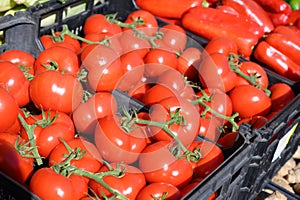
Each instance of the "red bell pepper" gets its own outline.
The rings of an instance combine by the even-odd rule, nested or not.
[[[300,38],[300,29],[295,26],[291,26],[279,25],[281,26],[277,26],[273,31],[273,33],[286,34],[284,35],[298,36],[296,37]]]
[[[283,13],[289,15],[292,11],[291,7],[286,1],[282,0],[253,0],[263,7],[265,11],[275,13]]]
[[[291,35],[276,33],[271,33],[266,37],[265,41],[272,46],[295,62],[297,64],[300,66],[300,37],[296,35]]]
[[[276,27],[280,25],[288,25],[288,20],[289,16],[287,14],[283,13],[276,13],[268,12],[268,14],[274,26],[275,27]]]
[[[229,6],[236,10],[239,14],[244,16],[250,20],[256,23],[263,28],[264,32],[267,33],[271,32],[274,28],[274,26],[268,14],[259,4],[252,0],[222,0],[222,4],[226,6]]]
[[[185,12],[190,8],[200,5],[202,5],[203,1],[204,0],[136,0],[136,5],[141,9],[146,10],[159,17],[174,18],[178,19],[182,17],[183,13]]]
[[[232,40],[238,45],[239,53],[246,57],[250,56],[252,52],[252,48],[257,44],[258,40],[262,37],[264,33],[260,26],[255,23],[251,22],[243,17],[234,15],[227,13],[221,12],[217,9],[214,8],[197,6],[188,10],[182,17],[182,23],[183,27],[190,31],[195,33],[206,39],[211,40],[215,37],[223,37],[228,38]]]
[[[267,65],[267,67],[271,69],[281,75],[294,81],[300,81],[300,66],[293,61],[288,57],[265,41],[260,41],[262,42],[259,42],[255,49],[253,54],[256,60],[263,63]]]

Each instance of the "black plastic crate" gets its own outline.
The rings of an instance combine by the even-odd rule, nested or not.
[[[2,52],[8,49],[22,49],[36,56],[44,49],[37,37],[46,34],[50,34],[51,30],[60,31],[63,25],[67,24],[70,30],[77,34],[82,35],[82,26],[87,17],[95,13],[99,13],[108,14],[117,12],[120,19],[124,19],[129,13],[137,9],[132,0],[108,0],[103,3],[99,3],[95,4],[95,0],[68,0],[65,4],[56,0],[52,0],[44,4],[40,4],[35,7],[28,8],[28,12],[19,12],[14,17],[10,16],[3,18],[0,24],[0,30],[6,29],[5,44],[0,46]],[[217,199],[240,199],[241,190],[243,195],[242,183],[246,184],[249,177],[248,171],[254,159],[249,159],[256,157],[256,151],[260,141],[265,140],[259,132],[253,131],[249,127],[242,125],[239,131],[239,141],[231,148],[223,150],[227,155],[223,164],[221,165],[182,199],[205,199],[217,191],[218,196]],[[1,199],[40,199],[27,190],[14,182],[10,182],[4,175],[0,173],[0,178],[6,181],[1,184],[0,191],[3,196]],[[140,102],[136,101],[117,91],[112,92],[116,96],[119,105],[126,105],[128,109],[135,108],[148,110]],[[188,46],[195,46],[202,48],[208,41],[189,32],[186,33],[189,37]],[[67,10],[71,7],[75,7],[83,4],[86,10],[73,16],[65,17]],[[270,73],[269,75],[271,83],[282,82],[286,82],[281,77]],[[55,16],[53,24],[43,25],[43,20],[50,16]],[[300,90],[297,86],[287,80],[286,83],[292,86],[295,91]],[[291,111],[289,109],[285,109],[283,113]],[[256,174],[250,175],[254,180]],[[160,24],[166,23],[159,20]],[[26,25],[27,29],[23,29]],[[286,120],[280,118],[279,120]]]
[[[280,112],[262,128],[254,130],[248,130],[261,136],[255,139],[255,150],[246,173],[246,177],[242,184],[241,190],[239,195],[243,199],[254,199],[267,185],[282,167],[293,155],[296,151],[300,142],[300,94],[298,94],[295,99]]]
[[[37,26],[38,18],[26,12],[17,12],[14,16],[10,15],[7,15],[0,18],[0,30],[3,31],[3,43],[0,47],[0,53],[4,52],[4,51],[12,49],[16,49],[23,50],[36,56],[42,51],[43,47],[39,39],[38,40],[39,27]]]
[[[69,0],[64,4],[56,0],[55,0],[29,8],[28,12],[16,13],[16,15],[3,18],[3,27],[0,23],[0,29],[6,29],[5,45],[0,46],[2,52],[9,49],[19,49],[24,50],[37,56],[43,49],[38,37],[45,34],[50,34],[51,30],[60,31],[63,25],[67,24],[69,29],[76,34],[82,35],[82,26],[87,17],[95,13],[99,13],[108,14],[117,12],[120,19],[123,19],[131,12],[138,9],[131,0],[125,1],[112,0],[106,1],[102,4],[97,4],[92,0]],[[185,197],[182,199],[204,199],[217,191],[219,198],[230,198],[239,188],[239,184],[243,179],[241,172],[243,167],[249,162],[248,158],[253,149],[253,136],[243,132],[241,128],[239,135],[240,135],[238,142],[232,148],[224,149],[224,153],[231,156],[226,157],[225,162],[202,182]],[[1,181],[0,190],[2,195],[0,199],[40,199],[18,183],[11,180],[1,173],[0,175]],[[139,102],[131,99],[124,94],[117,91],[112,92],[117,100],[119,106],[127,105],[127,109],[134,108],[148,110]],[[206,40],[187,32],[189,39],[187,45],[202,48],[202,45],[208,43]],[[82,4],[85,4],[85,11],[75,15],[65,18],[65,11],[71,7],[75,7]],[[54,24],[43,25],[43,22],[47,17],[55,15]],[[19,26],[17,30],[15,26],[9,26],[13,23],[8,20],[11,20]],[[28,31],[25,32],[24,26],[29,24]],[[162,21],[159,21],[160,24],[166,24]],[[17,43],[16,38],[22,41]],[[27,38],[29,34],[33,38]]]

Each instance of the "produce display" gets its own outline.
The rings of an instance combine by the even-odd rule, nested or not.
[[[254,0],[192,1],[161,1],[147,0],[135,0],[136,5],[140,8],[132,11],[123,19],[116,13],[93,13],[82,23],[82,34],[73,33],[66,24],[51,33],[40,35],[39,39],[44,48],[37,57],[20,49],[10,49],[0,53],[0,171],[42,199],[81,199],[182,199],[225,162],[228,157],[224,150],[232,148],[240,138],[239,130],[242,123],[248,123],[252,129],[260,129],[288,106],[299,93],[299,88],[293,84],[300,80],[300,62],[297,56],[299,39],[297,17],[291,17],[296,11],[286,2],[277,0],[272,6],[263,1]],[[206,39],[207,43],[201,45],[193,34]],[[273,73],[286,81],[272,80]],[[217,190],[208,199],[216,199],[219,194]],[[127,105],[134,100],[139,107]],[[283,14],[287,19],[271,17]],[[43,27],[48,24],[40,22]]]

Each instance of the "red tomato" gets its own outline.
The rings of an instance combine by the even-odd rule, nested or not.
[[[69,48],[75,52],[79,51],[80,47],[80,43],[77,39],[73,38],[68,35],[64,35],[63,38],[60,36],[60,32],[56,32],[55,31],[54,36],[59,37],[59,39],[54,39],[53,35],[44,35],[40,37],[40,41],[41,41],[45,49],[47,49],[54,46],[60,46]]]
[[[220,165],[224,162],[224,156],[222,151],[218,146],[213,143],[204,141],[195,141],[189,146],[189,150],[193,152],[194,150],[199,148],[200,149],[201,157],[199,161],[195,162],[191,161],[190,164],[192,165],[194,173],[194,177],[200,178],[204,178],[208,176],[211,173]]]
[[[177,70],[182,74],[187,77],[187,80],[197,82],[198,76],[197,66],[199,63],[201,59],[202,51],[201,53],[200,49],[194,47],[191,47],[187,48],[182,52],[178,58],[178,63]]]
[[[295,98],[295,94],[292,89],[288,84],[282,83],[276,83],[272,85],[271,85],[269,89],[271,93],[271,95],[270,97],[272,102],[271,111],[276,112],[276,111],[280,111],[282,109],[288,104]]]
[[[192,87],[184,77],[181,73],[176,70],[172,69],[171,69],[162,73],[156,80],[156,84],[162,85],[167,87],[171,89],[176,91],[181,97],[188,99],[194,99],[195,95],[195,93]]]
[[[9,61],[15,64],[25,73],[27,72],[28,73],[32,75],[34,75],[34,70],[33,68],[35,60],[35,57],[31,54],[25,51],[21,50],[14,49],[12,50],[8,50],[0,54],[0,60],[4,60]]]
[[[15,141],[11,141],[11,142],[6,139],[0,139],[0,171],[2,172],[16,181],[22,184],[26,182],[32,174],[34,169],[34,160],[31,158],[26,158],[19,154],[19,150],[16,149],[14,145],[15,145]],[[21,139],[20,142],[22,141]]]
[[[236,55],[238,54],[238,48],[235,42],[229,38],[221,37],[216,37],[214,38],[208,42],[209,43],[205,46],[204,50],[207,56],[213,53],[223,53],[228,56],[231,52],[232,53]]]
[[[24,74],[18,66],[8,61],[0,61],[0,87],[4,88],[5,89],[13,96],[17,103],[19,107],[22,107],[26,105],[30,102],[29,89],[29,80],[27,79],[26,78]]]
[[[145,131],[143,127],[128,127],[132,129],[127,130],[122,127],[121,118],[118,116],[107,116],[98,120],[99,122],[96,127],[94,140],[99,152],[103,158],[109,162],[122,162],[128,164],[135,162],[138,158],[141,152],[147,144],[147,140]]]
[[[16,121],[18,117],[19,109],[17,102],[15,100],[12,95],[7,92],[6,90],[0,87],[0,132],[2,132],[10,128]]]
[[[35,75],[36,75],[42,72],[50,70],[56,70],[64,73],[65,74],[76,74],[79,70],[79,60],[76,53],[68,48],[63,47],[59,46],[53,46],[53,47],[43,50],[38,56],[35,63],[34,67],[35,71]]]
[[[175,146],[172,142],[166,141],[158,141],[147,146],[143,151],[140,156],[139,161],[139,167],[143,172],[146,178],[147,182],[151,183],[158,182],[163,182],[171,184],[179,188],[179,189],[187,185],[192,178],[193,174],[193,170],[192,167],[185,157],[177,158],[169,151]]]
[[[140,81],[140,82],[136,84],[136,87],[134,87],[130,90],[128,91],[128,95],[131,97],[136,99],[142,102],[145,94],[147,90],[148,92],[149,88],[150,90],[151,84],[145,83],[144,81]]]
[[[217,141],[220,135],[220,131],[219,129],[221,125],[220,121],[218,121],[215,117],[211,118],[204,117],[200,117],[200,121],[199,134],[200,135],[209,139],[213,141]]]
[[[164,200],[176,200],[180,199],[181,195],[181,194],[178,188],[175,186],[174,185],[163,182],[155,182],[149,184],[143,188],[142,188],[137,197],[136,200],[145,200],[162,199],[162,197],[165,197]]]
[[[127,24],[133,23],[138,20],[142,20],[142,25],[135,26],[139,29],[138,30],[148,35],[154,35],[156,32],[158,27],[158,23],[154,15],[149,12],[145,10],[135,10],[128,15],[125,21],[125,23],[129,23]],[[128,30],[128,28],[123,28],[123,31]]]
[[[230,117],[232,114],[233,109],[232,106],[232,102],[229,96],[224,92],[218,89],[214,89],[211,88],[203,90],[206,95],[208,95],[209,99],[208,103],[207,101],[202,102],[206,105],[209,106],[210,109],[221,115]],[[204,113],[207,118],[212,118],[210,117],[217,119],[220,123],[220,125],[225,123],[224,119],[211,112],[209,109],[208,112]],[[204,110],[205,112],[205,108],[204,106],[200,104],[199,106],[200,110],[200,113],[201,115]],[[196,93],[198,97],[201,98],[203,95],[202,91],[200,91]]]
[[[47,71],[34,77],[29,86],[29,90],[31,99],[35,106],[40,109],[49,110],[61,111],[69,114],[70,113],[77,108],[81,101],[83,97],[83,88],[81,84],[77,78],[72,75],[68,74],[62,74],[57,71]]]
[[[252,129],[258,129],[263,127],[268,121],[268,119],[266,117],[262,116],[252,116],[254,117],[247,118],[241,119],[243,120],[238,121],[238,125],[242,124],[244,122],[250,124]]]
[[[248,62],[241,62],[239,68],[242,72],[248,76],[256,77],[254,82],[261,88],[259,89],[265,89],[268,87],[269,83],[268,76],[266,72],[260,65],[256,63],[251,61],[246,61]],[[238,75],[236,81],[236,86],[240,85],[251,84],[251,83],[242,77],[243,76]]]
[[[94,33],[109,33],[113,35],[122,32],[122,30],[118,25],[114,24],[111,23],[107,21],[105,15],[101,14],[94,14],[87,18],[87,19],[84,24],[83,30],[85,35],[87,34]]]
[[[233,112],[237,112],[241,118],[247,118],[259,115],[264,116],[266,116],[269,112],[271,108],[271,99],[261,90],[251,85],[243,85],[235,87],[232,91],[230,91],[229,95],[232,101],[233,111]]]
[[[201,84],[207,88],[217,88],[221,90],[222,91],[227,92],[234,88],[236,83],[236,79],[237,75],[232,71],[231,71],[227,57],[227,55],[223,53],[213,53],[208,56],[205,56],[200,64],[198,69],[199,73],[199,78],[201,82]]]
[[[71,177],[66,177],[60,174],[58,174],[51,168],[44,167],[38,170],[34,173],[30,181],[30,191],[37,195],[40,199],[47,200],[59,199],[70,200],[79,199],[86,196],[88,192],[88,186],[85,180],[82,176],[74,175],[69,176]]]
[[[91,172],[95,173],[99,170],[102,165],[102,159],[94,144],[85,140],[86,139],[80,138],[76,138],[66,141],[67,145],[74,151],[80,147],[80,151],[86,151],[86,153],[82,158],[73,160],[69,163],[72,165],[78,168]],[[52,150],[49,156],[49,165],[52,166],[58,163],[64,162],[63,161],[67,158],[63,155],[67,155],[70,154],[70,153],[66,146],[62,143],[60,143]]]
[[[143,60],[136,51],[134,51],[122,55],[120,58],[121,62],[121,67],[123,71],[123,75],[118,84],[117,89],[121,90],[122,91],[128,91],[136,86],[142,79],[144,72],[144,62]]]
[[[94,42],[99,42],[107,40],[108,44],[109,47],[111,48],[120,55],[121,55],[122,51],[122,48],[119,40],[119,36],[121,35],[117,34],[113,35],[109,33],[89,33],[91,34],[87,34],[83,37],[87,40]],[[86,48],[84,47],[91,45],[85,42],[82,42],[81,45],[82,48]]]
[[[179,94],[177,94],[177,91],[171,88],[167,87],[163,85],[156,84],[148,89],[144,92],[143,97],[141,100],[143,103],[149,106],[150,106],[166,98],[174,96],[179,96]]]
[[[141,38],[137,37],[134,31],[130,30],[126,31],[125,30],[119,39],[123,51],[122,55],[130,52],[135,51],[140,55],[140,57],[144,58],[144,57],[149,51],[151,47],[151,45],[148,40]]]
[[[217,143],[220,145],[222,145],[222,147],[229,148],[231,147],[236,143],[237,139],[239,133],[237,132],[230,132],[226,133],[227,134],[221,136],[218,141]]]
[[[176,137],[185,145],[190,145],[194,140],[198,134],[199,126],[199,116],[197,108],[192,104],[188,101],[182,98],[178,97],[170,97],[160,101],[158,104],[155,104],[151,107],[150,116],[151,121],[163,123],[171,119],[171,115],[175,113],[177,109],[180,109],[180,116],[182,116],[184,120],[180,123],[174,123],[169,125],[169,128]],[[150,125],[148,131],[149,129],[151,135],[157,140],[161,140],[172,141],[174,140],[166,131],[159,127]]]
[[[93,135],[94,133],[95,128],[98,122],[97,119],[116,114],[117,110],[117,104],[116,100],[111,93],[105,92],[99,92],[97,93],[96,93],[90,98],[85,102],[80,104],[73,113],[72,117],[77,131],[79,134],[86,135]]]
[[[47,158],[52,150],[60,143],[61,143],[60,138],[66,141],[73,139],[75,136],[75,130],[73,122],[69,116],[63,112],[54,111],[50,110],[38,115],[32,115],[25,119],[27,124],[30,125],[36,124],[37,125],[34,129],[34,136],[39,153],[42,157]],[[21,136],[28,141],[26,130],[23,128],[21,131]]]
[[[146,186],[146,181],[144,176],[142,172],[137,168],[133,166],[124,164],[121,164],[121,168],[124,168],[124,175],[120,177],[116,177],[112,175],[104,176],[103,179],[104,183],[105,183],[110,187],[130,200],[135,200],[138,194],[142,188]],[[103,186],[99,183],[93,180],[91,180],[89,184],[89,185],[93,191],[95,191],[98,196],[102,197],[104,193],[108,198],[114,195],[110,192]],[[108,172],[109,170],[108,166],[103,166],[100,170],[99,172]],[[113,168],[111,169],[116,169],[117,167],[120,163],[112,163],[109,165]]]
[[[162,49],[175,52],[175,53],[179,53],[183,51],[185,49],[187,42],[187,36],[185,31],[181,26],[173,24],[168,24],[161,27],[160,26],[159,32],[162,33],[163,33],[163,35],[162,39],[158,40],[155,40],[156,44],[158,44],[159,48]]]
[[[172,69],[176,69],[178,64],[178,60],[176,54],[173,52],[168,51],[161,49],[153,49],[146,54],[144,59],[145,65],[145,76],[152,77],[157,77],[167,70]]]

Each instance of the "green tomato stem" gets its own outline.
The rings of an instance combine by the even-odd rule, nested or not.
[[[189,161],[197,162],[201,157],[200,151],[191,152],[184,146],[180,140],[169,128],[170,125],[175,124],[182,124],[182,122],[185,122],[183,117],[178,113],[180,113],[179,110],[181,109],[176,109],[178,110],[174,113],[170,113],[170,115],[171,119],[165,122],[159,122],[148,120],[139,119],[136,114],[135,123],[140,124],[152,126],[155,126],[160,128],[163,130],[175,140],[179,148],[182,150],[183,154],[187,159]],[[180,152],[176,147],[171,153],[177,158],[181,158],[183,156],[179,154]],[[173,151],[176,150],[175,152]]]
[[[209,112],[214,115],[214,116],[219,117],[230,122],[231,123],[233,127],[232,126],[232,131],[234,131],[234,132],[238,130],[239,126],[235,121],[235,118],[239,116],[239,115],[240,114],[236,113],[231,116],[227,116],[220,113],[214,110],[208,105],[204,102],[208,102],[211,101],[211,96],[209,96],[202,90],[201,90],[203,94],[204,95],[195,100],[188,100],[193,104],[198,104],[204,107],[205,108],[204,113],[205,115],[208,111]]]
[[[238,56],[233,54],[230,54],[228,58],[230,69],[237,74],[246,80],[253,86],[259,89],[262,89],[260,85],[257,82],[258,77],[257,74],[249,75],[246,74],[239,69]],[[267,88],[262,90],[265,92],[269,97],[271,93],[271,92]]]
[[[43,162],[40,155],[39,154],[34,137],[34,129],[35,129],[37,125],[36,124],[30,125],[28,125],[24,119],[21,115],[22,114],[18,114],[18,118],[20,121],[27,134],[29,143],[31,148],[32,148],[31,151],[35,159],[38,166],[42,165],[43,163]]]
[[[153,36],[149,36],[147,35],[143,32],[138,29],[137,26],[140,26],[144,24],[144,21],[141,19],[140,18],[136,19],[131,23],[125,23],[120,21],[116,19],[116,14],[110,14],[105,16],[108,22],[118,25],[120,27],[125,28],[132,29],[138,38],[144,39],[148,40],[152,47],[153,48],[158,48],[158,46],[155,42],[155,40],[160,39],[162,39],[164,34],[161,32],[157,31],[155,35]]]

